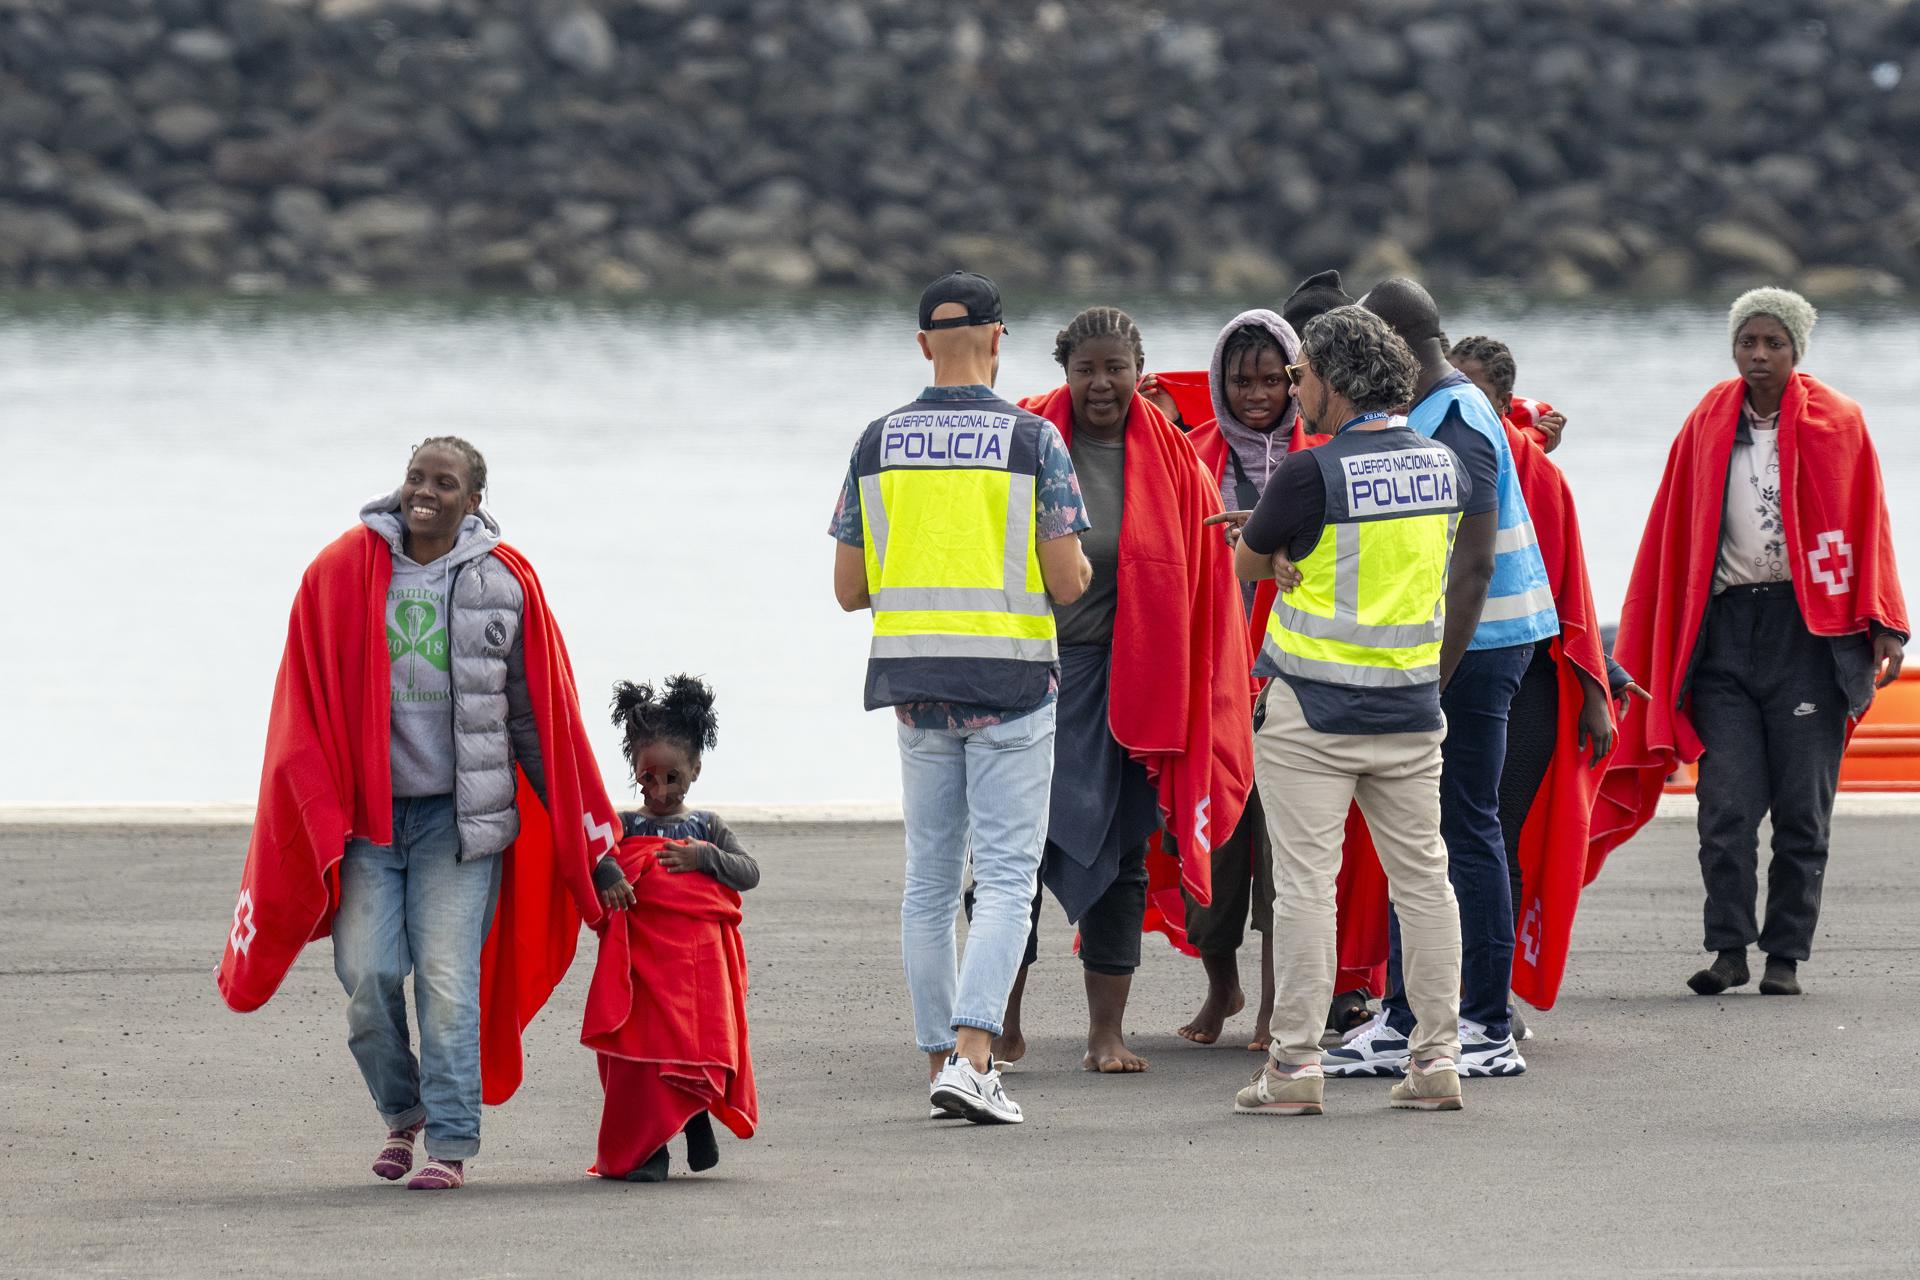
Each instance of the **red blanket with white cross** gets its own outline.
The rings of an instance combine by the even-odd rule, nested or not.
[[[288,638],[274,692],[257,808],[235,913],[217,975],[218,990],[230,1008],[246,1013],[268,1002],[305,944],[328,935],[340,900],[339,865],[350,837],[391,844],[390,683],[384,604],[392,572],[391,552],[375,531],[358,525],[325,548],[305,573],[291,613]],[[583,916],[591,923],[602,915],[592,882],[592,864],[615,846],[620,824],[598,771],[582,719],[570,660],[534,570],[519,553],[503,543],[491,552],[514,574],[524,593],[522,636],[528,690],[540,741],[547,795],[543,806],[522,774],[519,783],[520,835],[505,852],[501,892],[481,965],[481,1068],[484,1102],[502,1104],[518,1088],[523,1072],[520,1035],[571,965]]]
[[[1745,393],[1744,382],[1734,378],[1713,387],[1691,413],[1674,443],[1646,526],[1621,616],[1613,657],[1651,693],[1651,700],[1626,717],[1593,814],[1587,876],[1590,883],[1608,854],[1652,818],[1665,780],[1679,762],[1696,762],[1704,748],[1691,720],[1688,681],[1712,592],[1731,455]],[[1789,380],[1779,414],[1780,503],[1791,583],[1806,626],[1816,635],[1837,636],[1866,631],[1873,622],[1904,634],[1910,632],[1896,566],[1882,474],[1858,403],[1798,371]]]

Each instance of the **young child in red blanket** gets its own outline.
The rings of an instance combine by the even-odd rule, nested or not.
[[[743,1140],[752,1136],[758,1120],[745,1014],[746,970],[739,930],[741,894],[759,884],[759,868],[718,815],[686,807],[685,797],[701,770],[702,755],[718,741],[713,693],[700,679],[682,674],[669,679],[662,695],[646,684],[621,683],[615,689],[612,721],[624,730],[623,748],[644,803],[640,811],[622,814],[625,839],[594,874],[606,913],[581,1041],[596,1051],[605,1097],[595,1165],[589,1172],[608,1178],[657,1183],[668,1176],[670,1137],[685,1132],[689,1167],[700,1172],[719,1162],[713,1116]]]

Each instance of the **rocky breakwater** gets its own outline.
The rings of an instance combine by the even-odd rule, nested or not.
[[[460,286],[636,292],[657,288],[899,287],[961,261],[1018,283],[1076,289],[1104,283],[1271,293],[1308,270],[1342,264],[1361,277],[1410,268],[1443,283],[1495,277],[1536,292],[1673,292],[1759,280],[1799,282],[1819,294],[1892,293],[1920,280],[1920,5],[1879,0],[1502,0],[1315,0],[1270,11],[1214,0],[1155,9],[1118,3],[792,0],[0,0],[0,282],[15,287],[375,288]]]

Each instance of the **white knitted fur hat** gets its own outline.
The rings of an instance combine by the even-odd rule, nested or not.
[[[1766,315],[1778,320],[1787,331],[1794,344],[1796,363],[1805,359],[1809,350],[1811,333],[1817,318],[1817,312],[1811,303],[1797,292],[1777,287],[1763,287],[1750,290],[1736,298],[1729,313],[1729,342],[1737,339],[1741,327],[1755,315]]]

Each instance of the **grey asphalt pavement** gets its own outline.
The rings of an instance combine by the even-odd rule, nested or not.
[[[490,1111],[469,1187],[453,1195],[413,1195],[367,1174],[382,1131],[344,1044],[344,1004],[325,943],[309,948],[274,1001],[251,1016],[226,1011],[210,980],[228,926],[244,845],[243,828],[0,828],[0,1275],[281,1276],[874,1275],[1320,1276],[1912,1276],[1920,1273],[1919,873],[1911,820],[1844,817],[1838,824],[1821,935],[1802,998],[1692,997],[1682,983],[1699,961],[1699,884],[1688,825],[1661,821],[1620,853],[1584,902],[1560,1005],[1537,1015],[1524,1078],[1468,1082],[1466,1111],[1438,1116],[1389,1111],[1386,1082],[1330,1082],[1326,1117],[1286,1120],[1232,1116],[1230,1095],[1256,1069],[1243,1014],[1220,1048],[1193,1047],[1174,1036],[1203,989],[1199,967],[1150,938],[1128,1025],[1153,1070],[1137,1078],[1096,1078],[1078,1070],[1084,1010],[1068,930],[1051,904],[1028,1002],[1032,1053],[1008,1084],[1031,1118],[1019,1129],[930,1123],[898,964],[899,827],[768,825],[741,832],[766,869],[745,926],[763,1129],[749,1144],[723,1136],[719,1169],[646,1187],[586,1179],[599,1103],[591,1056],[576,1041],[591,944],[527,1037],[528,1081],[510,1104]]]

